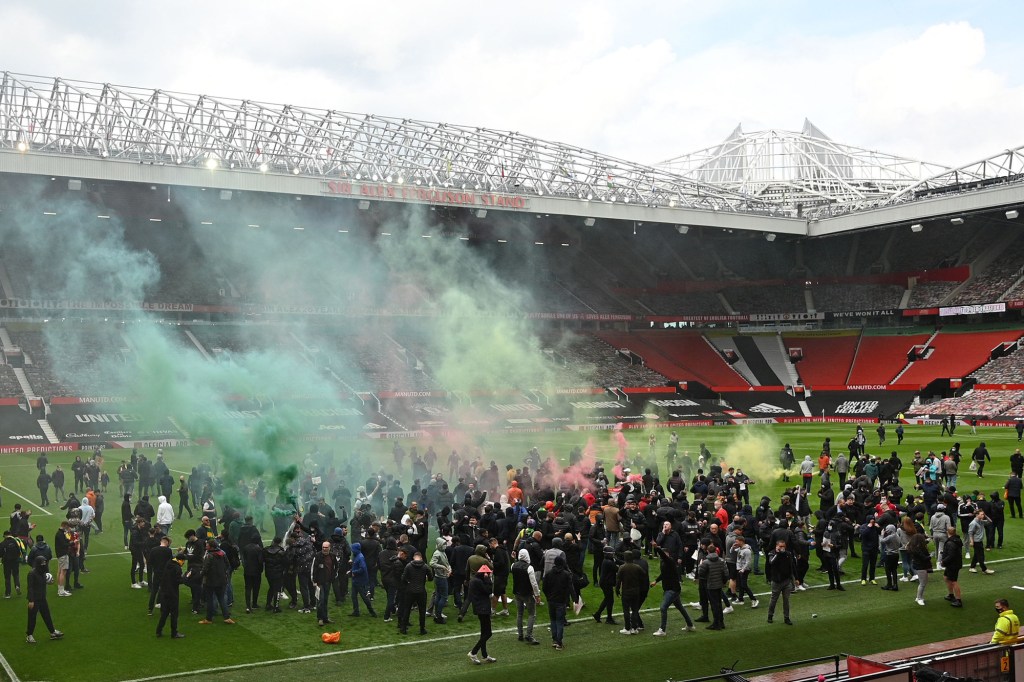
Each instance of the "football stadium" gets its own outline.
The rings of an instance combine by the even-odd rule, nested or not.
[[[786,130],[736,128],[705,148],[651,166],[512,131],[3,72],[0,82],[0,500],[11,523],[2,554],[7,582],[0,621],[0,663],[6,680],[125,680],[356,677],[367,680],[620,676],[648,680],[911,680],[947,672],[951,679],[1022,679],[1024,651],[1013,636],[992,645],[993,602],[1024,590],[1020,451],[1024,420],[1024,146],[954,168],[836,141],[809,119]]]

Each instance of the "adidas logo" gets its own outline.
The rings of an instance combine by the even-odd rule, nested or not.
[[[749,408],[748,412],[766,414],[790,414],[794,413],[794,410],[788,409],[765,403],[761,403]]]

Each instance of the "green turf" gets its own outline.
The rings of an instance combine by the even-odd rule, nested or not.
[[[349,607],[332,607],[332,615],[343,635],[340,646],[323,645],[313,617],[294,613],[246,615],[235,607],[236,626],[199,626],[190,613],[182,616],[185,641],[154,638],[155,617],[146,616],[145,592],[128,589],[129,560],[121,542],[116,489],[108,495],[107,532],[92,539],[90,573],[81,577],[86,588],[69,599],[58,599],[51,588],[50,603],[58,627],[67,633],[64,641],[24,645],[25,599],[0,600],[0,650],[21,680],[75,680],[82,682],[132,679],[178,673],[205,680],[274,679],[357,675],[367,681],[415,674],[418,679],[455,679],[487,673],[504,679],[577,678],[607,670],[632,669],[631,679],[677,679],[714,673],[723,665],[750,667],[842,652],[865,654],[988,631],[995,619],[991,601],[1003,595],[1018,601],[1013,585],[1022,581],[1020,557],[1024,557],[1023,521],[1008,519],[1005,548],[990,555],[996,575],[962,574],[965,608],[953,611],[943,599],[941,575],[933,574],[923,609],[914,603],[911,583],[895,594],[851,583],[844,594],[815,589],[794,595],[794,627],[765,623],[767,600],[758,609],[740,608],[726,618],[726,631],[683,633],[681,616],[670,613],[670,635],[664,639],[649,636],[658,626],[657,612],[645,614],[646,634],[630,637],[618,635],[618,627],[595,624],[589,616],[599,600],[597,589],[588,587],[583,620],[566,630],[566,650],[558,653],[547,646],[546,611],[541,608],[537,636],[546,646],[528,648],[515,640],[513,618],[495,617],[490,652],[500,660],[494,667],[472,667],[465,655],[474,642],[475,619],[439,627],[428,621],[429,635],[404,637],[379,620],[347,618]],[[563,458],[573,445],[586,443],[586,434],[487,435],[481,442],[487,458],[518,463],[531,445]],[[966,452],[984,438],[994,457],[984,480],[965,475],[960,489],[1001,490],[1017,436],[1011,429],[982,429],[978,437],[957,433]],[[849,440],[850,424],[781,426],[768,429],[778,440],[791,442],[798,455],[814,454],[826,434],[838,445]],[[6,454],[0,462],[4,488],[2,512],[9,514],[18,492],[35,502],[33,456]],[[681,448],[693,451],[701,440],[718,453],[740,433],[734,426],[680,430]],[[914,449],[945,449],[953,441],[939,438],[936,427],[909,427],[900,455],[908,463]],[[356,448],[389,465],[391,442],[360,441],[335,445],[338,458]],[[180,449],[166,453],[171,468],[186,470],[209,453],[201,449]],[[209,672],[205,670],[328,653],[332,656],[254,668]],[[37,529],[51,542],[59,517],[36,512]],[[782,482],[760,480],[751,497],[778,496]],[[616,452],[606,433],[590,434],[606,462]],[[646,433],[630,432],[630,452],[646,451]],[[859,577],[859,560],[846,563],[847,579]],[[74,456],[63,452],[49,459],[68,467]],[[655,587],[645,607],[656,608],[662,591]],[[107,467],[114,471],[119,452],[107,451]],[[684,602],[697,599],[693,585],[684,588]],[[173,531],[176,545],[187,526],[178,522]],[[822,576],[812,571],[808,583],[821,587]],[[759,577],[751,583],[756,593],[766,587]],[[235,576],[236,595],[242,595],[241,576]],[[668,433],[659,430],[659,449],[663,448]],[[434,445],[440,454],[448,451],[444,442]]]

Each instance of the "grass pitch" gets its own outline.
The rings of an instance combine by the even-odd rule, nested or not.
[[[767,601],[754,611],[747,605],[726,616],[726,631],[685,633],[678,613],[669,614],[669,637],[655,639],[661,590],[654,587],[645,607],[646,632],[637,636],[620,636],[617,626],[595,624],[589,616],[601,598],[595,587],[585,590],[586,608],[565,635],[566,650],[556,652],[548,646],[546,609],[539,609],[536,636],[545,646],[529,647],[516,641],[514,617],[496,617],[489,652],[499,660],[494,666],[474,667],[465,656],[477,636],[475,617],[459,625],[453,614],[445,627],[428,622],[429,635],[402,637],[394,626],[377,619],[348,617],[349,606],[331,606],[331,614],[342,634],[341,645],[323,645],[313,616],[294,613],[246,615],[236,602],[233,613],[238,625],[199,626],[185,605],[181,627],[185,640],[155,639],[156,616],[146,616],[146,591],[129,589],[129,556],[123,549],[116,488],[107,494],[106,533],[92,536],[88,574],[81,576],[85,589],[59,600],[51,587],[49,599],[57,627],[67,633],[64,641],[24,644],[26,605],[24,596],[0,601],[0,653],[20,680],[75,680],[81,682],[152,679],[250,680],[257,675],[271,679],[357,676],[363,680],[388,680],[411,675],[423,680],[452,679],[488,674],[507,679],[578,679],[586,675],[628,670],[632,679],[651,680],[678,679],[716,673],[724,664],[744,668],[843,652],[864,655],[911,645],[990,631],[994,620],[991,602],[1000,596],[1024,603],[1011,587],[1023,581],[1024,520],[1007,519],[1005,548],[988,554],[996,575],[961,574],[965,608],[954,610],[941,598],[946,593],[939,573],[932,574],[923,608],[914,604],[914,582],[894,594],[859,584],[859,559],[846,561],[847,592],[820,590],[825,577],[812,569],[808,576],[809,591],[793,595],[793,627],[765,623]],[[56,505],[48,508],[50,516],[28,503],[38,503],[33,455],[4,455],[0,462],[4,514],[10,513],[16,501],[34,509],[37,529],[50,543],[60,519]],[[956,435],[966,453],[984,439],[994,457],[983,480],[964,470],[960,490],[1000,491],[1009,471],[1008,458],[1018,444],[1012,429],[982,429],[973,437],[965,429]],[[490,435],[482,442],[486,458],[518,464],[531,445],[564,460],[571,446],[585,444],[588,434],[554,433],[522,435]],[[776,426],[764,429],[780,442],[790,442],[798,455],[816,454],[824,438],[831,435],[836,450],[850,438],[850,424]],[[680,448],[694,452],[703,440],[713,452],[722,452],[740,434],[737,427],[680,429]],[[896,448],[906,464],[915,450],[946,450],[953,440],[939,437],[936,427],[909,427],[903,446],[868,449],[879,454]],[[390,442],[362,441],[334,445],[339,459],[356,447],[387,467],[391,463]],[[169,467],[184,471],[211,454],[198,447],[166,452]],[[752,502],[764,494],[777,501],[783,482],[760,479],[752,490]],[[615,450],[606,434],[590,434],[603,461],[612,461]],[[646,432],[627,433],[631,452],[647,450]],[[69,468],[73,454],[50,455],[50,462]],[[178,521],[173,529],[176,546],[189,524]],[[115,471],[119,452],[107,451],[107,469]],[[696,601],[696,587],[684,586],[683,602]],[[759,576],[751,584],[759,595],[768,589]],[[241,603],[242,577],[236,573],[235,589]],[[660,452],[668,436],[664,430],[657,432]],[[911,478],[908,467],[900,478],[906,489]],[[444,442],[434,444],[439,453],[447,452]]]

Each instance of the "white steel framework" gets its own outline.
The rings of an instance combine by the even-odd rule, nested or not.
[[[908,159],[835,142],[806,119],[800,133],[771,129],[746,134],[739,125],[723,143],[662,162],[659,166],[702,182],[758,198],[788,213],[807,215],[817,208],[838,205],[853,208],[884,201],[920,182],[923,178],[948,171],[946,166]]]
[[[0,148],[25,152],[270,173],[488,191],[657,207],[674,207],[764,213],[770,208],[736,188],[723,188],[658,168],[626,161],[568,145],[544,141],[515,132],[273,104],[24,75],[4,72],[0,84]]]
[[[977,189],[1003,183],[1018,182],[1024,179],[1024,145],[1009,149],[982,160],[969,163],[957,168],[947,170],[916,183],[889,198],[888,204],[902,203],[924,195],[940,193],[952,193]]]

